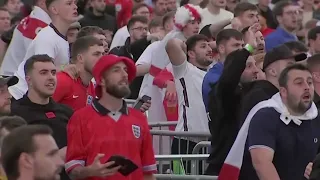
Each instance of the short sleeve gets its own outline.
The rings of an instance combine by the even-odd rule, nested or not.
[[[35,55],[40,54],[45,54],[49,56],[54,59],[57,57],[57,52],[55,42],[54,44],[51,40],[51,38],[45,37],[47,38],[41,37],[40,38],[36,38],[34,44],[34,53]]]
[[[57,75],[57,85],[54,93],[52,97],[56,102],[60,103],[63,99],[67,97],[70,91],[72,91],[71,83],[67,81],[69,80],[68,79],[64,73],[65,72],[59,72]]]
[[[183,63],[177,66],[176,65],[172,65],[173,73],[174,74],[174,78],[179,79],[185,76],[186,72],[187,74],[188,63],[189,62],[185,61]]]
[[[149,127],[147,124],[147,120],[148,119],[144,118],[146,123],[145,124],[144,126],[143,139],[141,150],[141,160],[143,168],[143,172],[148,174],[150,173],[154,173],[157,171],[157,167],[155,159],[154,151],[153,150],[152,137],[150,132]]]
[[[276,121],[273,121],[273,114],[278,112],[276,112],[273,108],[266,108],[259,110],[253,117],[250,123],[248,135],[248,142],[249,150],[255,148],[266,148],[270,149],[275,150],[276,140],[276,125],[277,127]]]
[[[82,138],[83,137],[82,130],[82,123],[81,114],[76,112],[77,113],[74,113],[72,117],[71,117],[67,126],[67,140],[68,138],[67,145],[66,161],[65,168],[66,172],[69,173],[76,167],[79,166],[85,166],[85,161],[87,158]]]

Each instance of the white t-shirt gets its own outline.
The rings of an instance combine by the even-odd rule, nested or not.
[[[130,38],[130,36],[127,26],[125,26],[123,27],[119,29],[118,29],[113,38],[110,48],[109,48],[110,50],[114,48],[114,47],[121,46],[125,45],[125,41],[126,41],[129,36]]]
[[[37,34],[40,30],[48,25],[51,21],[51,19],[47,13],[39,7],[35,6],[33,10],[28,17],[24,18],[20,23],[14,30],[12,39],[4,57],[3,61],[0,68],[0,75],[11,76],[18,70],[18,67],[23,60],[26,53],[28,47]]]
[[[23,97],[23,95],[27,92],[28,88],[25,78],[24,66],[27,59],[34,55],[41,54],[46,54],[54,59],[55,64],[58,68],[64,65],[69,63],[69,45],[66,37],[61,34],[52,24],[44,28],[40,31],[36,37],[29,46],[23,62],[19,65],[18,70],[15,74],[19,79],[19,82],[15,85],[8,88],[11,94],[15,99],[19,99]]]
[[[179,107],[179,118],[178,123],[175,130],[180,132],[184,131],[193,132],[203,132],[208,133],[209,131],[207,114],[206,113],[204,104],[202,98],[202,85],[203,79],[206,73],[206,71],[201,70],[187,61],[182,64],[178,66],[172,65],[178,97]],[[203,139],[197,138],[190,138],[190,140],[197,142]]]
[[[212,14],[211,11],[210,13],[206,7],[202,12],[202,17],[203,17],[200,25],[200,29],[201,29],[205,26],[210,24],[214,24],[220,22],[224,20],[232,19],[234,17],[233,13],[230,12],[223,9],[220,9],[220,13],[218,14]]]

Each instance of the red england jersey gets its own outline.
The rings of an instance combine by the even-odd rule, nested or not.
[[[148,174],[156,172],[156,164],[153,150],[152,139],[146,117],[138,110],[132,108],[128,108],[125,102],[122,108],[118,112],[112,113],[101,105],[98,100],[94,100],[91,106],[88,106],[75,112],[69,121],[67,129],[67,140],[68,138],[66,161],[65,167],[67,172],[68,173],[78,166],[87,166],[92,164],[97,154],[104,154],[105,156],[101,159],[101,163],[105,163],[113,155],[121,155],[133,161],[139,168],[129,175],[130,176],[125,177],[118,173],[110,177],[103,178],[93,177],[86,178],[86,180],[142,180],[144,174]]]
[[[53,98],[56,102],[61,103],[67,105],[73,109],[75,111],[86,106],[86,105],[91,104],[93,99],[95,96],[94,86],[92,82],[91,81],[88,87],[87,87],[83,84],[81,78],[77,78],[76,80],[72,79],[69,75],[63,72],[59,72],[58,74],[57,72],[57,84],[55,92],[53,95]]]

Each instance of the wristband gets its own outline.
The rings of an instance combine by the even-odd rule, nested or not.
[[[252,45],[248,44],[246,44],[244,48],[250,52],[250,54],[253,54],[254,52],[254,47]]]

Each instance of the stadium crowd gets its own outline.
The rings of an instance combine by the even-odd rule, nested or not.
[[[180,0],[2,0],[0,4],[0,155],[0,178],[11,180],[67,180],[72,179],[101,180],[155,180],[157,171],[153,138],[150,132],[149,122],[176,121],[177,125],[169,130],[180,132],[202,132],[211,134],[211,138],[183,138],[173,137],[170,152],[174,154],[190,154],[199,141],[211,141],[210,153],[204,175],[217,176],[219,180],[320,180],[320,174],[320,45],[320,5],[318,0]],[[136,102],[131,106],[128,102],[128,98]],[[185,168],[186,174],[190,173],[190,168]]]

